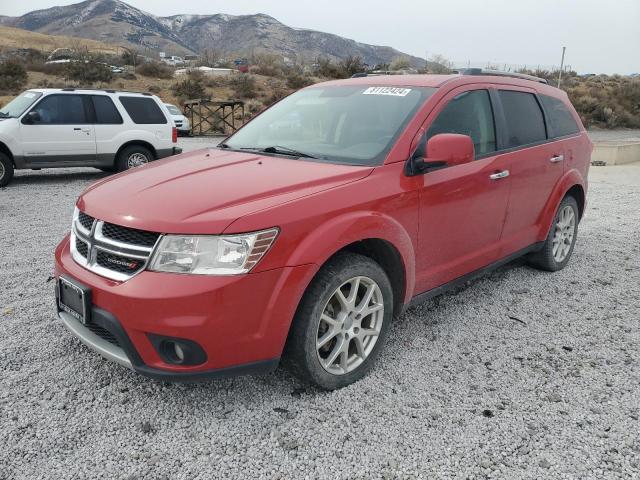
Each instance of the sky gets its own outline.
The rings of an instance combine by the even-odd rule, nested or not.
[[[156,15],[228,13],[233,15],[265,13],[292,27],[312,29],[336,34],[365,43],[391,46],[401,51],[421,57],[439,54],[451,60],[458,66],[485,66],[489,63],[503,68],[510,65],[545,66],[559,65],[563,45],[566,49],[565,64],[580,73],[627,73],[640,72],[640,0],[392,0],[330,0],[307,2],[300,0],[279,0],[268,2],[253,0],[218,1],[128,0],[131,5]],[[0,0],[0,15],[21,15],[33,10],[74,3],[78,0]]]

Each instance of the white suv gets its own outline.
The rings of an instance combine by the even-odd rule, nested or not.
[[[35,89],[24,92],[0,110],[0,187],[6,186],[12,179],[14,169],[33,169],[63,167],[94,167],[107,171],[121,171],[181,152],[175,145],[177,141],[177,131],[171,116],[162,102],[158,97],[145,93],[122,92],[111,90],[65,89]]]

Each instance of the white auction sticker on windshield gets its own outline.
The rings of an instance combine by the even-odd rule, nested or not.
[[[380,95],[397,96],[404,97],[411,92],[411,89],[394,87],[368,87],[362,94],[369,95]]]
[[[25,93],[24,96],[26,98],[32,98],[36,95],[33,93]]]

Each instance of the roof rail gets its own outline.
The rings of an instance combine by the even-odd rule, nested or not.
[[[506,72],[497,70],[493,70],[478,68],[468,68],[456,70],[452,73],[457,73],[462,75],[491,76],[497,76],[517,78],[533,81],[545,84],[549,84],[546,79],[527,74],[511,72]]]
[[[71,87],[60,88],[61,91],[75,91],[79,90],[84,91],[93,91],[111,93],[120,93],[137,94],[141,94],[147,96],[152,96],[153,94],[149,92],[128,91],[126,90],[105,89],[97,88],[87,88],[77,87],[79,88]]]

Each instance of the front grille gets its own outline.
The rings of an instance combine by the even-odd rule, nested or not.
[[[78,219],[79,222],[85,229],[90,231],[93,225],[93,223],[95,219],[92,217],[82,212],[79,212]]]
[[[148,247],[153,247],[160,235],[159,233],[152,232],[124,227],[108,223],[104,223],[102,227],[102,233],[105,237],[119,242]]]
[[[98,249],[96,257],[96,261],[97,265],[110,270],[124,274],[131,275],[140,270],[140,268],[144,266],[145,262],[138,259],[128,257],[119,255],[115,255]]]
[[[92,322],[88,322],[85,326],[92,332],[113,345],[121,348],[121,346],[116,338],[111,332],[104,328]]]
[[[72,227],[71,252],[75,261],[86,268],[104,277],[119,281],[125,281],[144,269],[161,234],[122,226],[104,222],[79,212]]]
[[[82,257],[87,258],[88,254],[88,244],[78,238],[76,238],[76,243],[75,241],[76,249],[78,252]]]

